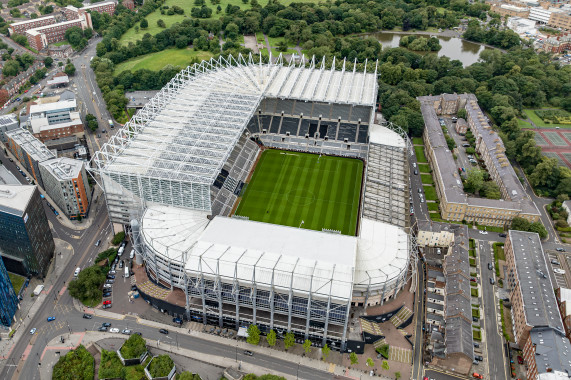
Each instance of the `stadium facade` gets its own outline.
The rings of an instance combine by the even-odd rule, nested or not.
[[[130,225],[138,263],[143,264],[150,279],[163,287],[183,290],[185,297],[185,317],[236,328],[255,322],[264,332],[274,328],[280,334],[291,331],[299,337],[342,349],[348,339],[348,324],[351,308],[383,304],[392,299],[414,273],[414,243],[408,231],[407,215],[409,194],[407,157],[411,150],[410,142],[398,126],[374,124],[377,90],[377,72],[368,72],[366,62],[362,70],[346,69],[346,62],[326,68],[324,62],[283,63],[281,55],[275,63],[261,63],[250,57],[241,57],[206,61],[183,70],[94,155],[91,170],[104,190],[111,221]],[[251,221],[232,216],[232,211],[263,147],[359,158],[366,162],[356,236],[347,236],[324,231],[314,231]]]

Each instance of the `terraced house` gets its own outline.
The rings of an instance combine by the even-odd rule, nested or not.
[[[476,222],[482,225],[503,227],[510,224],[512,219],[516,217],[524,218],[532,222],[538,221],[540,215],[535,205],[527,196],[514,170],[505,154],[505,148],[501,139],[488,123],[473,94],[445,94],[437,96],[426,96],[417,98],[420,102],[425,125],[423,137],[427,158],[433,171],[435,186],[440,203],[440,209],[443,220]],[[454,115],[461,109],[465,109],[467,114],[466,119],[467,125],[476,139],[476,150],[490,176],[499,186],[502,196],[500,200],[469,196],[464,190],[462,180],[452,152],[448,146],[438,119],[439,115]]]

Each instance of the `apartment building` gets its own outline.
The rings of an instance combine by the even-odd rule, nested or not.
[[[6,132],[16,129],[19,127],[19,123],[15,115],[13,114],[9,114],[5,115],[1,115],[0,118],[0,141],[3,143],[7,143],[7,138],[5,135]]]
[[[466,225],[453,225],[445,223],[433,223],[429,221],[419,221],[418,228],[424,239],[417,242],[425,260],[427,269],[426,284],[426,321],[431,350],[430,354],[432,365],[465,375],[469,374],[474,357],[471,307],[468,229]]]
[[[552,13],[554,11],[550,9],[546,9],[542,7],[531,7],[530,10],[528,18],[531,20],[536,21],[542,24],[548,24]]]
[[[36,183],[43,187],[43,183],[38,163],[55,158],[55,155],[40,141],[32,135],[29,131],[22,129],[16,129],[6,133],[7,141],[7,147],[17,159],[25,168],[28,173],[32,176]]]
[[[564,328],[567,339],[571,339],[571,289],[560,287],[555,290],[555,294],[559,307],[560,315],[561,315]]]
[[[54,16],[45,16],[40,18],[23,21],[10,24],[8,28],[10,35],[17,34],[23,34],[27,31],[35,28],[53,24],[57,22]]]
[[[132,10],[135,8],[134,0],[123,0],[122,5],[126,8]]]
[[[0,185],[0,253],[7,270],[26,276],[31,275],[45,276],[55,249],[53,238],[43,206],[37,186],[10,185]]]
[[[117,3],[114,1],[108,1],[106,2],[94,3],[90,5],[85,5],[80,9],[86,12],[91,11],[96,11],[100,13],[105,13],[110,15],[111,16],[114,14]],[[125,2],[123,2],[123,5],[125,5]]]
[[[542,378],[548,373],[568,375],[571,371],[571,345],[565,335],[565,331],[554,292],[540,238],[537,233],[510,230],[504,246],[507,268],[507,288],[512,306],[511,310],[514,336],[516,344],[523,348],[523,357],[527,366],[527,379],[532,380]]]
[[[555,36],[546,38],[542,41],[536,42],[537,48],[544,51],[558,54],[567,51],[571,50],[571,35],[565,34],[561,36]]]
[[[29,115],[27,123],[34,136],[43,142],[54,139],[72,136],[82,137],[84,134],[84,128],[80,114],[77,110],[77,104],[75,99],[69,99],[51,103],[31,105],[29,109]]]
[[[440,200],[441,215],[443,219],[459,222],[464,220],[490,226],[507,226],[514,217],[521,217],[533,222],[538,221],[540,215],[534,203],[528,199],[520,182],[505,155],[505,147],[496,132],[492,130],[477,103],[476,98],[473,94],[444,94],[439,96],[428,96],[416,98],[421,102],[421,110],[425,124],[423,135],[427,158],[433,171],[436,192]],[[476,139],[476,150],[484,161],[492,179],[498,184],[503,196],[502,200],[479,198],[468,196],[464,191],[461,177],[451,151],[448,147],[442,129],[438,120],[438,115],[449,115],[456,114],[461,107],[467,110],[466,122]]]
[[[555,12],[551,13],[548,23],[549,26],[556,28],[561,28],[567,30],[571,30],[571,12],[567,11],[562,11],[560,12]]]
[[[31,47],[39,51],[48,46],[49,44],[65,40],[65,32],[72,27],[78,27],[82,29],[89,27],[85,17],[80,18],[40,27],[26,31],[26,36]]]
[[[91,199],[91,193],[83,161],[64,157],[62,158],[56,158],[42,162],[39,167],[43,179],[44,187],[49,196],[65,214],[69,219],[77,219],[80,214],[82,218],[87,216]]]

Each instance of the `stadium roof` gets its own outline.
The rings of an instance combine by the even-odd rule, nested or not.
[[[152,178],[204,184],[212,184],[235,144],[263,98],[276,98],[367,106],[374,106],[377,91],[376,68],[373,74],[365,71],[345,70],[345,61],[342,70],[335,70],[335,60],[331,68],[326,68],[325,61],[316,64],[315,60],[307,61],[303,57],[299,66],[292,61],[284,64],[281,54],[275,63],[255,62],[252,56],[244,57],[233,58],[205,61],[183,70],[155,96],[94,156],[95,171],[136,174]]]

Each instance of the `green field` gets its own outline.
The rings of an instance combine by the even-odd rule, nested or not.
[[[174,48],[158,52],[145,55],[123,62],[115,67],[115,74],[128,70],[135,71],[141,69],[146,69],[154,71],[158,71],[168,64],[185,67],[189,65],[190,61],[194,58],[201,60],[209,60],[212,56],[211,52],[199,51],[195,51],[191,49],[178,49]]]
[[[8,275],[11,281],[16,294],[18,294],[23,285],[24,285],[26,278],[22,276],[12,273],[8,272]]]
[[[567,124],[546,123],[535,113],[533,109],[524,109],[523,111],[528,117],[537,127],[544,128],[553,128],[557,127],[564,128],[571,128],[571,125]]]
[[[299,227],[303,220],[302,228],[320,231],[324,229],[338,230],[347,235],[355,235],[363,170],[363,164],[361,160],[303,153],[268,150],[263,153],[252,178],[236,211],[236,215],[245,216],[252,220],[295,227]]]

